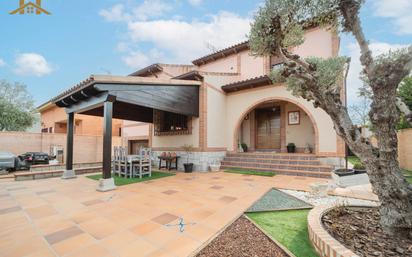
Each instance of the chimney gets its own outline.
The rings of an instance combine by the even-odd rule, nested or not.
[[[41,0],[36,0],[36,5],[39,7],[41,7]],[[41,13],[39,9],[37,7],[36,9],[36,13],[37,15]]]
[[[24,5],[25,3],[25,0],[20,0],[20,4],[19,6],[21,9]],[[24,14],[25,12],[24,8],[19,11],[20,14]]]

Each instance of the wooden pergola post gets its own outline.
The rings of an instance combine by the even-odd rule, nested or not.
[[[64,172],[63,171],[62,179],[69,179],[74,178],[76,177],[75,172],[73,169],[73,150],[74,130],[74,112],[70,112],[69,114],[68,112],[67,125],[67,134],[66,155],[66,168]]]
[[[103,192],[113,190],[117,187],[114,185],[114,180],[111,175],[111,171],[112,165],[111,166],[112,132],[112,128],[113,106],[113,101],[105,101],[103,107],[104,107],[103,128],[103,162],[102,179],[100,179],[99,184],[97,190]]]

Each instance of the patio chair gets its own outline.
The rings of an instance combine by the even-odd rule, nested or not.
[[[133,163],[133,169],[132,167],[133,172],[133,176],[139,176],[140,180],[144,175],[149,175],[150,178],[151,176],[152,171],[151,166],[151,156],[152,152],[151,149],[147,148],[141,148],[139,152],[139,160]]]
[[[115,175],[121,175],[119,174],[120,170],[119,165],[118,163],[120,159],[119,158],[120,147],[115,146],[113,150],[112,166],[112,170]]]
[[[119,159],[117,163],[118,167],[118,172],[119,176],[123,176],[126,177],[131,176],[131,172],[127,157],[127,147],[120,147],[119,152]]]

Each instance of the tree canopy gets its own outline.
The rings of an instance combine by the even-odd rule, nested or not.
[[[8,82],[4,80],[0,80],[0,131],[23,131],[32,126],[35,120],[35,117],[33,112],[34,106],[34,102],[31,95],[28,92],[26,86],[22,84],[17,82],[13,84]]]

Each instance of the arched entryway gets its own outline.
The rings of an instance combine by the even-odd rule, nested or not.
[[[264,151],[287,152],[286,144],[293,143],[296,147],[296,152],[302,153],[309,150],[313,153],[318,153],[318,130],[314,119],[304,106],[290,99],[278,98],[267,98],[259,101],[250,106],[242,115],[239,119],[234,134],[234,144],[233,149],[236,151],[242,151],[240,144],[246,144],[249,151]]]

